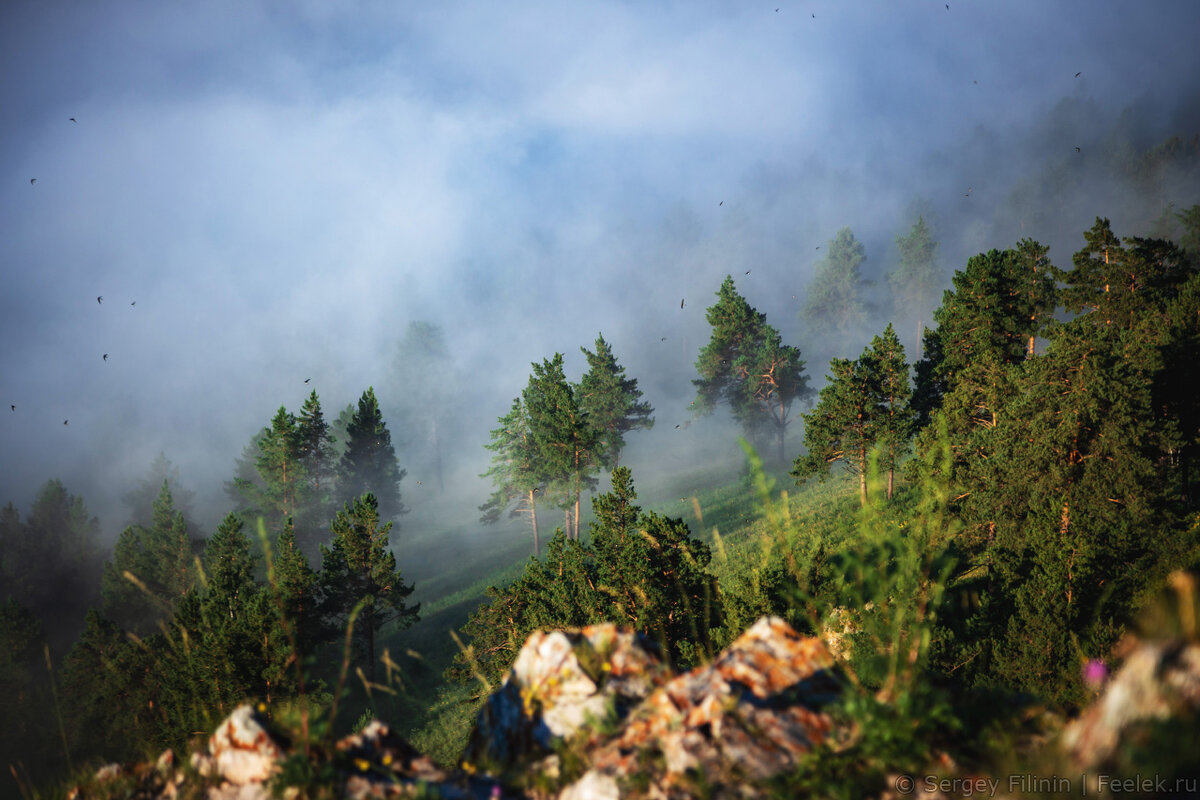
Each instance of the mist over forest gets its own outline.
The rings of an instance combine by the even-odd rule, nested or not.
[[[743,2],[293,3],[7,2],[0,12],[0,695],[8,703],[0,750],[22,796],[91,765],[183,746],[248,698],[275,721],[327,714],[328,737],[388,708],[400,731],[442,764],[457,764],[485,691],[502,682],[528,633],[612,621],[654,638],[672,669],[703,665],[763,615],[783,618],[803,635],[844,634],[842,708],[860,737],[822,776],[914,774],[950,752],[966,772],[1008,757],[1033,701],[1066,718],[1094,699],[1142,616],[1167,589],[1194,592],[1200,561],[1192,456],[1200,442],[1200,410],[1189,374],[1200,340],[1200,6],[1190,0],[1155,2]],[[912,739],[907,763],[869,748]],[[1171,633],[1198,638],[1190,605]],[[972,729],[946,750],[944,733]]]
[[[0,207],[4,217],[1,399],[10,409],[0,425],[0,497],[25,509],[46,479],[58,478],[98,516],[108,542],[131,520],[122,498],[162,453],[177,467],[201,527],[211,531],[229,506],[222,488],[244,447],[281,404],[295,411],[313,388],[331,417],[373,385],[395,436],[409,506],[418,509],[419,440],[396,415],[408,400],[395,361],[406,328],[419,320],[441,327],[458,388],[446,453],[446,501],[472,509],[486,493],[487,434],[538,360],[562,351],[570,375],[582,372],[581,347],[602,332],[657,411],[658,427],[632,440],[628,460],[639,472],[731,452],[737,431],[718,415],[686,428],[697,354],[708,334],[704,313],[724,275],[802,352],[815,386],[823,382],[829,356],[852,356],[892,317],[886,277],[897,265],[896,241],[923,214],[938,242],[937,263],[945,279],[975,253],[1033,236],[1062,264],[1097,215],[1129,233],[1152,233],[1197,199],[1198,59],[1185,36],[1196,9],[1181,3],[1113,3],[1104,14],[1079,15],[1070,4],[805,4],[779,7],[592,4],[572,11],[536,3],[503,12],[480,3],[433,9],[205,6],[187,9],[11,4],[4,10]],[[862,329],[832,341],[797,319],[822,249],[845,226],[863,243],[874,305]],[[910,351],[916,347],[915,322],[899,329]]]

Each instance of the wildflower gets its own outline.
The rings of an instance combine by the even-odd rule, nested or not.
[[[360,771],[364,772],[368,771],[370,767],[370,763],[365,759],[360,758],[356,758],[354,761],[355,765]]]
[[[1104,682],[1108,674],[1107,668],[1103,662],[1097,659],[1091,659],[1086,662],[1082,669],[1082,675],[1084,683],[1091,689],[1098,689]]]

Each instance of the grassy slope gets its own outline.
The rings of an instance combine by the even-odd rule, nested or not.
[[[421,603],[421,622],[403,631],[388,631],[381,644],[402,667],[393,696],[376,693],[376,710],[393,723],[420,748],[442,762],[453,761],[463,745],[477,708],[475,688],[447,684],[441,675],[459,649],[451,635],[485,599],[488,586],[503,586],[518,577],[531,553],[531,535],[524,517],[488,529],[472,518],[449,520],[444,514],[428,513],[425,519],[406,517],[396,545],[398,562],[406,578],[415,582],[414,600]],[[703,465],[691,470],[655,478],[633,475],[641,507],[686,521],[695,535],[711,543],[717,531],[720,540],[711,569],[719,576],[746,558],[753,562],[760,534],[765,527],[754,491],[738,466]],[[826,516],[846,498],[853,498],[854,486],[840,479],[796,489],[782,468],[774,472],[778,491],[791,489],[793,515],[800,519]],[[542,514],[543,541],[561,521],[560,512]],[[362,695],[346,709],[351,722],[368,704]],[[584,528],[590,517],[590,508],[582,518]]]

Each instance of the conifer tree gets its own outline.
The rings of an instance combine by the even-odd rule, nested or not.
[[[825,335],[840,335],[859,328],[866,322],[867,307],[863,295],[868,284],[861,274],[861,265],[865,260],[865,248],[855,237],[850,228],[841,228],[828,244],[826,258],[818,264],[801,310],[802,318],[809,330]]]
[[[135,525],[127,527],[118,538],[112,561],[105,563],[101,585],[104,613],[126,628],[138,632],[153,630],[157,622],[169,618],[174,603],[192,588],[196,579],[194,562],[197,545],[191,538],[183,514],[175,509],[168,483],[164,480],[159,496],[154,503],[151,526],[147,529]],[[135,585],[124,573],[132,575],[142,586]]]
[[[329,425],[325,420],[317,393],[314,389],[304,403],[295,428],[296,455],[304,482],[301,499],[293,519],[299,520],[300,536],[305,550],[316,553],[315,547],[324,536],[328,522],[333,513],[334,439]]]
[[[550,492],[557,496],[566,513],[565,531],[574,539],[579,537],[578,522],[581,492],[596,485],[594,473],[603,459],[603,443],[601,433],[590,425],[580,409],[573,389],[565,378],[562,354],[556,353],[552,359],[544,359],[541,364],[534,363],[530,381],[522,395],[523,406],[529,421],[529,438],[534,458]]]
[[[905,318],[916,318],[917,326],[918,344],[923,335],[924,322],[930,319],[928,315],[937,299],[937,292],[940,282],[936,264],[938,244],[923,216],[920,216],[907,235],[896,237],[896,243],[901,255],[897,269],[888,275],[893,297],[893,306],[897,313]]]
[[[509,516],[528,514],[532,528],[535,558],[540,554],[540,547],[537,516],[537,497],[545,493],[546,481],[531,440],[529,419],[521,397],[516,397],[508,414],[498,419],[501,426],[491,432],[491,442],[484,447],[494,453],[489,470],[479,476],[491,480],[495,490],[489,499],[478,508],[482,512],[481,523],[494,524],[506,508],[513,506]]]
[[[609,345],[600,334],[595,342],[596,352],[581,348],[587,359],[589,367],[576,390],[580,409],[591,427],[600,432],[604,465],[610,469],[619,465],[620,454],[625,445],[624,434],[637,429],[649,429],[653,427],[652,406],[647,402],[640,402],[642,393],[637,387],[637,379],[625,377],[624,367],[620,366]]]
[[[407,472],[400,468],[392,443],[391,436],[383,417],[372,386],[359,399],[357,409],[347,427],[345,440],[346,445],[339,464],[338,497],[343,498],[357,498],[366,493],[370,493],[377,498],[379,511],[386,519],[394,519],[407,511],[401,501],[400,482]]]
[[[179,469],[161,451],[150,465],[145,476],[139,479],[136,488],[124,494],[122,498],[130,514],[130,523],[148,528],[152,523],[153,505],[159,494],[164,480],[168,483],[176,509],[183,513],[190,526],[193,516],[192,508],[195,494],[182,485]]]
[[[406,447],[406,454],[414,449],[427,476],[430,472],[437,481],[438,492],[444,490],[443,463],[447,442],[454,431],[453,421],[460,411],[463,380],[454,366],[442,327],[426,321],[412,321],[399,344],[393,368],[392,392],[396,398],[396,418],[410,440]]]
[[[728,275],[717,293],[718,302],[707,309],[706,317],[712,328],[712,337],[701,351],[696,365],[700,378],[692,380],[698,391],[695,405],[700,414],[710,413],[719,402],[728,403],[734,416],[750,436],[756,438],[764,432],[774,433],[777,443],[780,462],[785,460],[784,442],[793,402],[810,394],[799,349],[781,344],[781,335],[736,290],[732,277]]]
[[[355,632],[368,660],[367,676],[373,683],[375,678],[375,644],[377,635],[384,626],[394,621],[406,626],[418,620],[419,605],[409,607],[406,602],[414,587],[404,583],[388,544],[392,522],[382,523],[377,499],[369,492],[345,505],[337,514],[332,524],[332,541],[329,547],[322,546],[321,587],[324,599],[324,616],[334,625],[345,626],[356,604],[364,603],[355,623]]]
[[[833,462],[842,461],[859,475],[860,501],[865,507],[867,500],[866,473],[869,453],[879,438],[883,414],[879,371],[868,356],[857,360],[833,359],[830,363],[829,382],[821,390],[817,404],[811,412],[804,414],[805,426],[804,439],[807,453],[796,458],[791,473],[798,483],[816,474],[824,481]]]
[[[882,334],[875,336],[864,356],[877,372],[875,384],[879,393],[878,416],[877,428],[882,449],[880,466],[888,470],[887,498],[891,500],[894,490],[894,475],[899,458],[906,449],[915,429],[914,414],[910,406],[911,392],[909,377],[909,366],[905,358],[904,348],[894,330],[890,322]]]

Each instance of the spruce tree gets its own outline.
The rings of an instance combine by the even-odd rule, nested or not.
[[[294,519],[298,521],[300,539],[306,551],[316,553],[316,547],[324,536],[328,522],[333,513],[334,477],[334,439],[329,425],[325,420],[317,393],[314,389],[305,402],[296,423],[295,433],[296,455],[304,482],[304,486]]]
[[[625,445],[624,434],[637,429],[649,429],[653,427],[652,406],[647,402],[640,402],[642,393],[637,387],[637,379],[625,377],[624,367],[620,366],[609,345],[600,334],[595,342],[596,352],[581,348],[587,359],[589,367],[576,390],[580,410],[592,428],[599,432],[603,451],[603,464],[610,469],[619,465],[620,455]]]
[[[377,498],[368,492],[343,507],[333,520],[331,546],[322,546],[321,590],[324,598],[323,616],[332,624],[345,627],[354,608],[361,602],[363,606],[355,623],[355,632],[368,660],[367,676],[373,683],[375,678],[375,644],[377,635],[384,626],[392,622],[406,626],[418,620],[419,605],[409,607],[406,602],[414,587],[404,583],[388,543],[392,522],[382,523]]]
[[[370,493],[377,498],[379,512],[387,519],[394,519],[407,511],[401,500],[400,483],[407,472],[400,468],[392,443],[391,435],[383,418],[374,390],[371,386],[360,396],[357,409],[347,427],[344,450],[339,465],[338,497],[346,500]]]
[[[777,441],[779,461],[785,461],[785,437],[793,402],[810,394],[799,349],[782,344],[780,334],[737,292],[731,276],[727,276],[717,293],[718,302],[707,309],[706,317],[712,328],[712,337],[701,351],[696,366],[700,378],[692,380],[698,391],[695,406],[700,413],[710,413],[718,403],[725,402],[751,438],[773,433]]]

